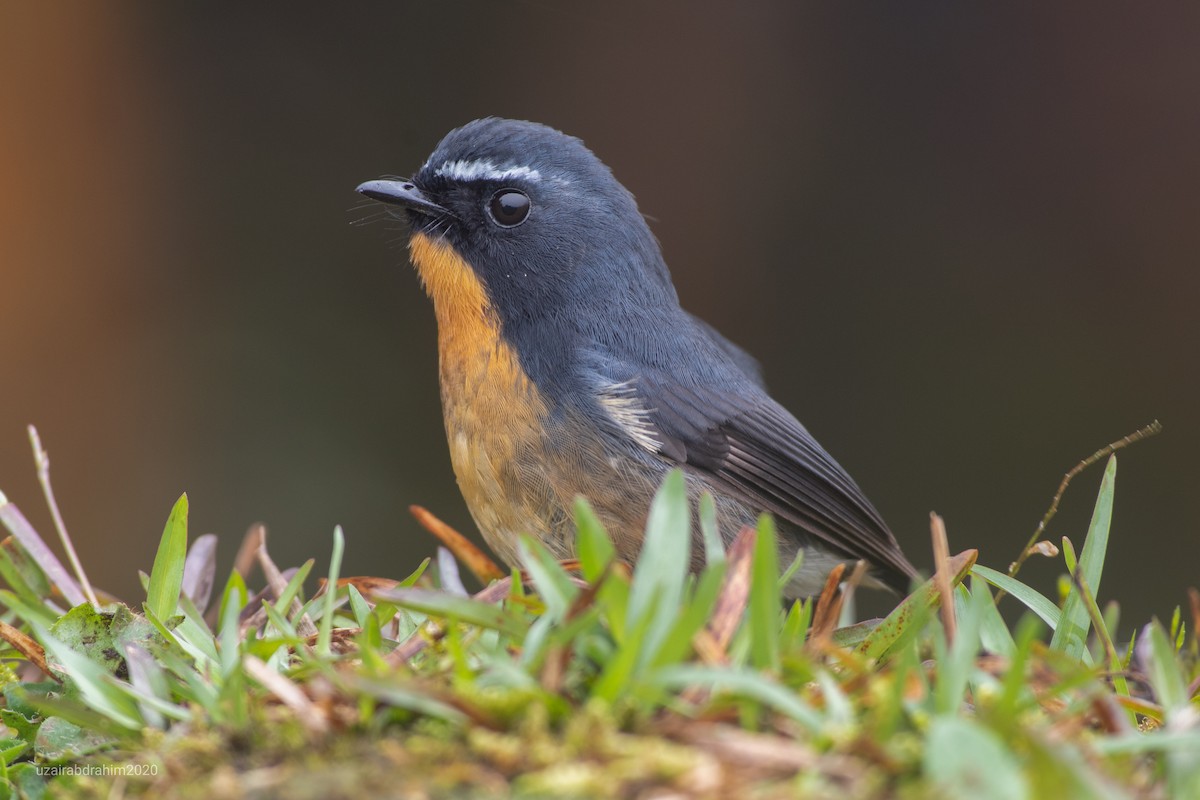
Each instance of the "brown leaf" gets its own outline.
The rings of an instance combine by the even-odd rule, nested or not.
[[[339,588],[353,585],[365,598],[375,592],[393,589],[399,586],[400,582],[394,579],[366,576],[341,577],[337,582]]]
[[[468,568],[482,584],[486,585],[505,576],[505,572],[477,546],[460,533],[421,506],[413,505],[408,508],[416,520],[452,553],[458,561]]]
[[[839,585],[845,569],[845,563],[839,563],[830,571],[823,589],[817,601],[813,614],[813,620],[810,631],[810,644],[822,644],[832,633],[836,626],[841,610],[842,601]]]
[[[243,538],[234,562],[234,568],[244,579],[249,577],[250,572],[257,561],[256,553],[265,540],[267,532],[265,525],[261,523],[254,523],[247,531]]]
[[[703,657],[707,652],[711,664],[725,661],[725,653],[745,612],[750,590],[751,562],[757,530],[750,526],[744,526],[738,534],[727,553],[727,569],[709,622],[702,632],[706,635],[702,641],[694,642],[698,653]]]
[[[188,546],[185,561],[183,580],[181,590],[193,603],[202,615],[208,608],[215,581],[217,537],[215,534],[205,534],[198,537]]]

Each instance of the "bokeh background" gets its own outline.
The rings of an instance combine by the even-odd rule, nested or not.
[[[1064,5],[907,3],[867,10],[850,3],[565,3],[507,2],[296,4],[12,3],[0,10],[0,486],[48,537],[53,533],[34,476],[24,425],[40,426],[63,513],[96,583],[131,596],[178,493],[190,493],[192,533],[219,532],[226,565],[249,523],[266,520],[277,561],[326,560],[335,523],[348,533],[347,573],[403,576],[434,548],[405,511],[420,502],[463,530],[473,530],[451,474],[438,408],[434,316],[405,260],[403,232],[387,224],[351,225],[369,214],[352,190],[360,180],[415,170],[446,130],[487,113],[542,121],[583,137],[637,196],[660,238],[684,303],[762,359],[773,390],[857,478],[919,565],[929,566],[928,511],[945,515],[954,550],[979,546],[982,562],[1004,569],[1039,521],[1064,471],[1092,451],[1158,417],[1166,432],[1122,454],[1110,558],[1100,599],[1121,598],[1127,623],[1168,614],[1197,580],[1200,526],[1200,331],[1195,320],[1200,278],[1200,5],[1074,9]],[[1050,534],[1081,540],[1101,474],[1097,467],[1073,483]],[[1033,561],[1024,574],[1049,593],[1058,567]]]

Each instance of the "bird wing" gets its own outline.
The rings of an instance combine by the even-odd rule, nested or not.
[[[854,559],[862,558],[884,569],[886,582],[903,593],[917,572],[907,560],[886,524],[852,479],[795,418],[755,385],[740,380],[736,387],[687,386],[668,377],[642,373],[635,385],[661,443],[660,454],[715,478],[721,484],[742,495],[750,504],[771,512],[824,544],[833,551]]]

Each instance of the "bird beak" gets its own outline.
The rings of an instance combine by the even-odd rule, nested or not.
[[[401,181],[381,179],[364,182],[356,188],[357,192],[380,202],[404,207],[420,213],[433,216],[447,213],[447,209],[433,202],[425,196],[417,186],[410,181]]]

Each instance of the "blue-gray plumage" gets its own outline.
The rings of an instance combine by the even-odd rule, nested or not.
[[[630,194],[579,140],[539,124],[490,118],[473,122],[448,134],[411,181],[373,180],[358,187],[363,194],[404,208],[413,231],[409,249],[438,316],[441,389],[447,433],[459,486],[487,542],[511,564],[518,533],[532,532],[563,558],[570,555],[573,538],[570,508],[576,493],[588,496],[626,559],[636,556],[651,495],[667,469],[683,466],[692,495],[713,491],[724,536],[730,537],[764,510],[776,515],[785,564],[799,547],[805,550],[804,565],[788,589],[794,596],[814,593],[835,563],[866,558],[881,582],[903,592],[916,574],[878,513],[848,475],[794,417],[769,396],[753,358],[681,308],[658,245]]]

